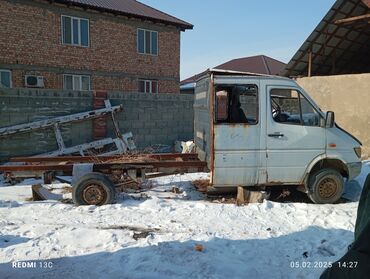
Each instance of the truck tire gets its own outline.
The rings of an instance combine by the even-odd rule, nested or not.
[[[94,205],[99,206],[107,204],[111,204],[115,202],[115,197],[116,193],[114,184],[108,177],[100,173],[88,173],[81,177],[73,186],[72,192],[72,196],[73,202],[77,205]]]
[[[338,171],[333,169],[327,168],[328,169],[323,169],[316,172],[309,176],[309,187],[308,196],[314,203],[319,204],[332,204],[338,201],[341,197],[343,193],[344,189],[344,181],[342,175]]]

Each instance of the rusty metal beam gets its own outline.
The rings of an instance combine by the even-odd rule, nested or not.
[[[50,157],[15,157],[10,159],[10,162],[38,163],[51,162],[92,162],[102,161],[100,162],[115,160],[132,160],[136,158],[151,158],[159,160],[178,159],[176,158],[183,159],[197,159],[198,156],[197,153],[167,153],[163,154],[159,153],[157,154],[145,154],[133,155],[125,156],[127,155],[105,156],[72,156]]]
[[[152,169],[181,168],[206,168],[207,164],[206,162],[200,161],[166,161],[136,162],[134,161],[122,163],[99,163],[93,165],[93,171],[110,171],[116,169],[123,169],[134,168],[138,167]],[[29,172],[38,171],[64,171],[69,172],[73,170],[73,164],[50,164],[38,165],[10,165],[0,166],[0,172],[14,172],[25,171]]]

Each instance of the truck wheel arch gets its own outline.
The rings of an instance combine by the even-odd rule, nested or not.
[[[349,172],[349,171],[345,163],[341,160],[337,158],[329,158],[321,155],[314,159],[308,167],[305,174],[303,181],[307,188],[308,183],[307,183],[309,178],[312,173],[316,173],[317,171],[321,169],[328,168],[336,170],[344,177],[348,178]]]
[[[316,204],[333,204],[339,201],[343,193],[344,189],[344,180],[342,175],[339,171],[332,168],[320,168],[310,174],[308,181],[308,186],[309,190],[307,194],[310,199]]]

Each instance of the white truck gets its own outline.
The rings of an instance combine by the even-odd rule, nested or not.
[[[233,187],[288,185],[296,185],[307,194],[314,203],[333,203],[339,200],[344,190],[344,180],[354,179],[361,171],[361,142],[334,123],[334,111],[324,113],[301,87],[293,80],[287,78],[211,69],[197,80],[195,91],[194,114],[195,112],[194,137],[199,159],[206,161],[211,174],[211,184],[214,189]]]
[[[98,162],[96,156],[30,157],[11,158],[12,164],[0,166],[0,170],[6,179],[28,176],[44,176],[45,183],[50,182],[55,174],[66,175],[74,175],[75,181],[72,194],[74,202],[79,205],[101,205],[114,202],[116,190],[120,191],[129,183],[140,183],[147,178],[183,172],[199,172],[209,169],[211,174],[209,191],[241,187],[254,187],[258,189],[279,185],[295,185],[304,192],[316,203],[333,203],[340,199],[344,189],[344,179],[350,180],[361,172],[361,142],[335,124],[333,111],[324,113],[295,81],[287,78],[246,73],[215,70],[210,70],[197,81],[194,102],[194,137],[197,153],[187,154],[140,154],[136,156],[100,156]],[[80,176],[75,173],[79,169]]]

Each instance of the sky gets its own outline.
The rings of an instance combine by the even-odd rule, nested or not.
[[[181,80],[228,61],[232,59],[263,54],[287,63],[314,29],[335,2],[335,0],[280,0],[174,0],[138,0],[141,2],[186,21],[194,25],[194,29],[181,32],[181,57],[180,76]]]

